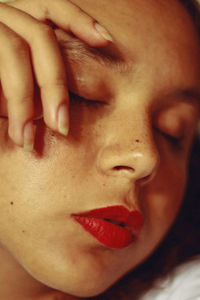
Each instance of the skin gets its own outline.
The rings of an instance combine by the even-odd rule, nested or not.
[[[0,34],[1,38],[0,59],[0,75],[1,81],[0,116],[9,117],[9,136],[17,145],[22,146],[28,150],[32,150],[35,136],[35,129],[32,121],[42,114],[46,125],[53,130],[61,132],[63,135],[67,135],[69,124],[68,108],[69,104],[69,100],[65,67],[63,61],[58,42],[52,27],[51,23],[73,34],[89,45],[102,47],[108,45],[110,37],[107,31],[103,28],[92,18],[81,10],[71,2],[59,0],[55,2],[50,0],[36,1],[18,0],[20,1],[13,1],[7,5],[0,3]],[[41,95],[41,103],[34,102],[34,97],[37,93]],[[37,90],[35,87],[37,82]]]
[[[1,120],[0,174],[1,178],[0,185],[0,245],[1,285],[0,298],[9,299],[15,294],[17,299],[53,299],[54,289],[59,290],[58,294],[65,299],[93,296],[103,292],[120,278],[147,258],[162,240],[173,222],[181,205],[187,180],[187,169],[189,152],[198,116],[197,98],[177,93],[181,89],[199,89],[199,45],[196,31],[188,13],[177,1],[141,1],[117,0],[109,1],[99,0],[97,5],[91,0],[73,0],[77,4],[106,27],[114,38],[114,42],[106,50],[121,56],[124,62],[123,69],[117,71],[115,66],[104,66],[91,58],[82,57],[78,51],[67,51],[67,71],[70,89],[81,96],[90,99],[90,104],[83,100],[71,99],[70,111],[71,119],[69,136],[66,138],[45,127],[43,121],[37,121],[37,140],[34,153],[28,153],[15,146],[6,133],[8,124],[6,120]],[[136,209],[140,210],[144,217],[144,224],[138,238],[127,248],[116,250],[104,247],[85,231],[71,218],[71,214],[112,205],[122,205],[131,210]],[[71,36],[58,30],[55,35],[60,39],[72,40]],[[9,286],[3,284],[9,278]],[[170,137],[177,137],[179,141],[175,141]],[[101,100],[101,105],[93,100]]]

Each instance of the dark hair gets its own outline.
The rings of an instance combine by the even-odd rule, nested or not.
[[[188,176],[188,184],[183,203],[176,221],[163,241],[156,251],[152,254],[150,258],[137,268],[120,280],[115,286],[110,288],[107,292],[102,295],[92,298],[98,300],[109,300],[113,299],[118,300],[137,300],[141,294],[151,288],[154,281],[159,277],[165,276],[168,272],[181,263],[200,253],[200,186],[199,182],[200,164],[200,137],[196,136],[191,153]],[[200,35],[200,4],[194,0],[179,0],[187,9],[191,15],[197,28]]]

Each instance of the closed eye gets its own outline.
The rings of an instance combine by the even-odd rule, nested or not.
[[[174,136],[176,135],[169,134],[156,128],[157,129],[155,129],[157,133],[161,135],[166,141],[170,143],[173,147],[178,149],[181,150],[183,145],[182,144],[184,139],[184,135],[183,134],[179,136]]]
[[[71,92],[69,92],[70,100],[78,102],[81,104],[82,103],[88,106],[95,105],[106,105],[108,104],[104,101],[100,100],[89,99],[76,94]]]
[[[177,145],[178,146],[181,142],[183,140],[183,136],[179,137],[176,137],[163,132],[160,133],[168,140],[168,141],[174,145]]]

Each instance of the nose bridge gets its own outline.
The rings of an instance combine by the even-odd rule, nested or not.
[[[135,118],[132,114],[130,118],[123,119],[122,116],[116,119],[107,129],[105,135],[105,143],[99,154],[98,161],[98,166],[105,174],[115,176],[125,176],[137,180],[151,176],[156,169],[159,162],[159,156],[154,141],[150,121],[148,118],[147,114],[138,114]]]

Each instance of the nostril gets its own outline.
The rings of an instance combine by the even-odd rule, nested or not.
[[[131,172],[135,172],[135,169],[127,166],[115,166],[113,169],[118,171],[123,170],[130,171]]]

